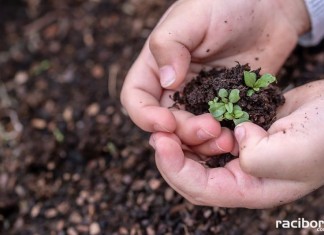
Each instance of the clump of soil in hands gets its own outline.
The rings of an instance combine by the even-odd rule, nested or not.
[[[252,70],[251,69],[248,64],[242,65],[238,64],[234,67],[230,68],[223,68],[213,69],[209,71],[201,71],[198,76],[189,82],[184,88],[182,92],[176,92],[173,97],[176,106],[177,104],[183,105],[186,110],[196,115],[199,115],[205,113],[209,113],[209,107],[208,102],[217,97],[220,89],[224,89],[229,90],[238,89],[240,98],[237,103],[241,108],[241,109],[249,114],[249,120],[267,130],[276,119],[276,110],[280,105],[284,104],[285,100],[280,89],[277,85],[273,84],[261,89],[250,96],[247,94],[250,87],[246,86],[244,79],[244,71],[255,72],[257,80],[261,77],[260,70],[262,69]],[[228,153],[210,158],[206,163],[210,167],[222,167],[228,162],[235,158],[235,157]],[[234,121],[225,120],[220,121],[221,126],[234,130],[235,126]]]

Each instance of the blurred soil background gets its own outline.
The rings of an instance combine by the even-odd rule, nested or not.
[[[151,0],[2,0],[0,4],[0,234],[44,235],[115,234],[198,234],[314,234],[314,230],[281,230],[275,228],[275,220],[280,219],[292,220],[303,217],[308,220],[324,220],[324,190],[320,189],[294,203],[268,210],[231,209],[193,206],[167,186],[155,167],[153,151],[148,145],[148,135],[133,125],[119,101],[119,94],[125,75],[157,21],[172,1]],[[297,48],[280,73],[282,87],[299,85],[309,81],[324,78],[324,43],[314,48]]]

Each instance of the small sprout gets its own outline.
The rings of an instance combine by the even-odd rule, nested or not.
[[[247,112],[243,111],[242,110],[240,106],[236,105],[234,105],[233,110],[233,112],[228,112],[224,114],[225,119],[229,120],[233,120],[234,124],[237,125],[243,122],[248,121],[249,121],[249,116]]]
[[[222,102],[218,102],[219,98],[218,97],[214,97],[216,98],[212,101],[210,101],[208,102],[209,106],[209,112],[219,121],[223,120],[223,115],[226,111],[226,108],[224,103]]]
[[[239,93],[241,92],[237,89],[233,89],[229,92],[225,89],[220,89],[218,93],[218,97],[215,97],[214,100],[208,102],[209,108],[209,112],[214,116],[216,120],[220,121],[227,120],[231,120],[237,125],[242,122],[247,121],[249,120],[249,116],[248,113],[244,112],[239,105],[236,104],[240,99]]]
[[[42,60],[41,62],[34,67],[33,67],[31,72],[32,74],[37,76],[51,68],[51,64],[49,60]]]
[[[109,153],[110,154],[114,157],[117,157],[118,153],[118,150],[116,146],[113,142],[108,142],[104,148],[104,151]]]
[[[64,140],[64,134],[57,128],[56,127],[53,131],[53,133],[54,137],[57,142],[62,143]]]
[[[244,81],[246,85],[247,86],[251,88],[247,92],[247,96],[251,96],[256,92],[260,90],[260,88],[264,88],[270,86],[268,85],[276,81],[276,78],[272,75],[268,73],[267,73],[263,75],[258,79],[256,79],[257,75],[253,72],[248,71],[244,71]]]

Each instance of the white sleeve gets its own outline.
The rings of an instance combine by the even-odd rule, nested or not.
[[[311,31],[303,35],[299,38],[299,44],[303,46],[314,46],[320,43],[324,36],[324,0],[305,0],[305,2],[310,17],[311,23]]]

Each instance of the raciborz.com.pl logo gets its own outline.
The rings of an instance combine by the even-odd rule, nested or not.
[[[317,230],[318,231],[324,231],[324,220],[308,220],[303,218],[299,218],[296,220],[291,220],[293,221],[285,220],[276,220],[276,228],[312,228]]]

